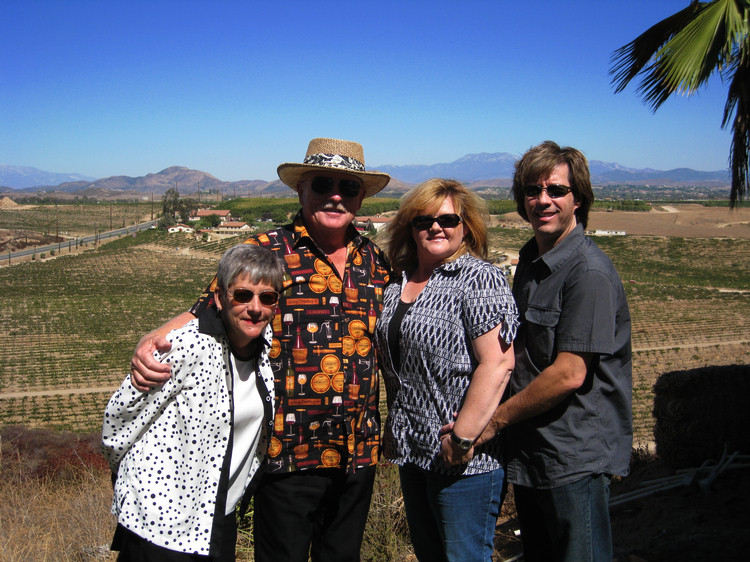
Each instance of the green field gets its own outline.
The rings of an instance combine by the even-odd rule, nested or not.
[[[6,289],[0,314],[2,361],[0,365],[0,426],[15,423],[85,432],[98,430],[102,409],[111,392],[126,374],[136,341],[146,332],[189,307],[214,273],[219,254],[241,239],[233,238],[208,243],[198,242],[186,236],[149,231],[73,255],[63,255],[55,259],[0,267],[0,282]],[[625,236],[596,238],[597,243],[610,255],[624,281],[633,317],[635,431],[638,442],[651,442],[653,383],[661,372],[702,366],[750,362],[750,319],[749,294],[741,291],[750,286],[750,241]],[[490,229],[491,255],[517,251],[530,235],[530,229],[497,229]]]
[[[38,205],[13,209],[0,209],[0,229],[24,229],[52,235],[82,236],[132,225],[154,218],[157,212],[161,212],[161,203],[105,203],[54,204]]]

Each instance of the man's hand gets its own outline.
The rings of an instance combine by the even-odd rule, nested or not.
[[[137,346],[131,362],[131,372],[130,380],[133,387],[140,391],[145,392],[166,382],[171,377],[171,369],[169,365],[161,363],[155,359],[153,355],[154,351],[165,352],[171,350],[171,343],[166,339],[166,335],[172,330],[182,327],[196,317],[186,311],[168,321],[160,327],[141,338]]]
[[[497,420],[497,412],[489,421],[480,435],[475,442],[475,447],[481,445],[494,438],[499,432],[502,428]]]
[[[139,343],[131,360],[131,373],[130,380],[133,387],[142,392],[146,392],[167,381],[171,375],[171,369],[169,364],[160,363],[153,356],[154,351],[167,352],[171,347],[171,343],[162,335],[152,333],[143,337]]]

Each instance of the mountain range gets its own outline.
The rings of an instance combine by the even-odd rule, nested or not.
[[[42,171],[35,168],[0,165],[0,194],[21,196],[43,193],[49,195],[75,197],[90,197],[100,199],[140,199],[163,194],[174,186],[183,195],[192,195],[202,192],[219,192],[227,196],[289,196],[289,189],[281,181],[249,180],[226,182],[207,173],[175,165],[158,172],[139,177],[119,176],[95,179],[76,174],[62,174]],[[391,181],[383,194],[399,195],[415,184],[433,177],[453,177],[473,187],[508,187],[511,183],[516,156],[508,153],[480,153],[467,155],[453,162],[428,165],[383,165],[372,168],[391,175]],[[628,168],[619,164],[593,160],[589,162],[593,185],[600,186],[619,184],[646,186],[691,186],[720,187],[729,185],[729,174],[727,170],[711,171],[698,171],[686,168],[666,170]]]
[[[8,165],[0,164],[0,186],[5,186],[13,188],[20,188],[44,186],[53,186],[64,182],[83,181],[95,181],[97,178],[76,174],[57,173],[44,171],[33,167],[12,166]]]

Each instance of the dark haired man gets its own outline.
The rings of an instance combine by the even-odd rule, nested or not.
[[[506,439],[507,478],[513,486],[526,561],[612,561],[612,544],[608,508],[610,475],[627,475],[632,444],[632,379],[630,317],[622,283],[610,260],[584,233],[593,196],[587,160],[580,151],[548,141],[529,150],[517,163],[512,187],[519,214],[532,225],[534,237],[522,248],[513,286],[521,323],[515,343],[516,360],[507,399],[500,404],[482,436],[480,443],[504,429]]]

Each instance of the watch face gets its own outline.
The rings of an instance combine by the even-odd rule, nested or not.
[[[473,445],[473,441],[469,439],[464,439],[457,436],[453,433],[451,433],[451,438],[454,443],[460,448],[466,451],[470,450]]]

